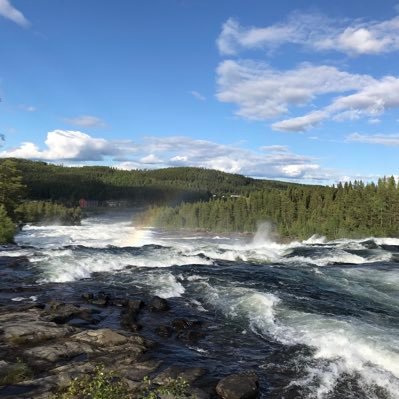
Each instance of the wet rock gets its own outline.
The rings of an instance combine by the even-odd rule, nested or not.
[[[166,311],[170,309],[169,305],[166,299],[156,296],[152,298],[149,304],[149,307],[150,311],[155,312],[159,312]]]
[[[128,300],[126,303],[126,309],[121,310],[121,326],[135,332],[139,331],[143,327],[137,321],[138,315],[140,311],[144,305],[143,301],[139,300]]]
[[[157,375],[152,381],[156,384],[161,385],[165,384],[171,380],[174,380],[180,378],[189,384],[193,383],[202,376],[207,373],[207,369],[197,367],[195,368],[184,368],[177,366],[170,366]]]
[[[196,320],[190,320],[182,318],[178,318],[180,319],[174,319],[172,322],[172,324],[173,328],[177,331],[179,331],[191,328],[196,328],[201,326],[201,322]]]
[[[90,330],[81,332],[72,336],[71,338],[78,341],[85,342],[98,346],[106,347],[107,346],[114,346],[126,344],[129,340],[127,337],[114,331],[110,329],[101,329],[97,330]]]
[[[45,310],[45,320],[52,321],[58,324],[63,324],[75,318],[81,319],[91,323],[95,323],[96,321],[92,315],[93,312],[90,310],[76,305],[57,302],[50,302]]]
[[[171,337],[173,333],[173,329],[169,326],[168,326],[163,325],[156,328],[155,333],[159,336],[166,338]]]
[[[0,340],[3,340],[12,345],[21,345],[37,343],[43,341],[57,338],[61,338],[76,332],[76,329],[70,326],[60,326],[53,322],[40,320],[40,313],[38,309],[31,309],[27,312],[9,313],[0,315],[0,322],[2,333],[0,336]]]
[[[84,300],[89,302],[90,300],[94,299],[94,294],[89,292],[85,292],[87,293],[83,293],[81,296],[82,300],[83,298]]]
[[[185,331],[181,331],[177,334],[177,338],[180,340],[190,344],[193,344],[197,342],[201,339],[205,337],[205,333],[201,331],[193,330],[183,330]]]
[[[27,357],[50,362],[55,362],[61,359],[69,359],[76,356],[83,354],[90,354],[94,352],[93,348],[89,345],[83,342],[69,341],[63,342],[38,346],[27,350],[26,349],[24,353]]]
[[[259,394],[259,382],[257,377],[255,373],[240,373],[230,375],[220,380],[216,387],[216,391],[219,396],[224,399],[256,399]]]

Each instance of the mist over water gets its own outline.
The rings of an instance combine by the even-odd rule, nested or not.
[[[279,243],[271,225],[262,223],[254,236],[167,232],[149,228],[135,228],[127,214],[87,218],[81,226],[67,227],[54,226],[40,227],[26,226],[17,238],[18,247],[5,248],[0,255],[15,258],[25,257],[29,260],[28,273],[31,285],[60,283],[72,290],[80,284],[106,285],[122,292],[137,289],[177,301],[188,308],[192,314],[206,318],[212,327],[207,338],[199,341],[197,347],[187,349],[180,361],[200,361],[211,369],[220,369],[221,365],[232,371],[255,369],[261,375],[263,396],[273,398],[399,398],[399,240],[388,238],[328,241],[323,237],[314,236],[303,242]],[[25,297],[18,295],[18,301],[33,301],[27,293]],[[13,297],[2,295],[1,301],[12,301]]]

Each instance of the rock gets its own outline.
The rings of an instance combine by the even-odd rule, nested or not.
[[[167,338],[172,336],[173,332],[173,329],[169,326],[168,326],[163,325],[156,328],[155,333],[159,336]]]
[[[84,292],[81,296],[81,298],[87,301],[89,301],[93,299],[94,299],[94,294],[89,292],[85,293]]]
[[[169,305],[166,299],[156,296],[152,298],[149,304],[149,307],[150,311],[155,312],[157,312],[166,311],[170,309]]]
[[[38,346],[24,351],[25,356],[32,357],[37,359],[46,361],[51,362],[55,362],[61,359],[67,359],[83,354],[90,354],[94,352],[93,348],[89,345],[83,342],[69,341],[65,341],[59,343],[43,345],[44,346]]]
[[[104,347],[121,345],[125,344],[129,341],[128,337],[118,333],[110,329],[100,329],[98,330],[90,330],[81,332],[72,336],[71,338],[78,341],[85,342],[98,346]]]
[[[0,322],[2,333],[0,339],[5,341],[15,346],[20,345],[36,343],[57,338],[61,338],[76,332],[76,329],[70,326],[60,326],[53,322],[51,322],[40,320],[40,314],[38,309],[31,309],[27,312],[9,313],[0,315]]]
[[[143,308],[145,304],[144,303],[142,300],[133,300],[131,299],[127,301],[126,305],[129,310],[137,313],[138,312]]]
[[[177,338],[182,341],[192,344],[205,337],[205,334],[201,331],[192,330],[186,331],[188,330],[182,330],[184,331],[180,331],[177,335]]]
[[[256,399],[259,394],[259,382],[257,377],[255,373],[240,373],[230,375],[220,380],[216,387],[216,391],[219,396],[224,399]]]
[[[154,384],[163,385],[172,379],[173,380],[180,378],[189,384],[191,384],[206,373],[207,371],[206,369],[197,367],[195,368],[184,368],[177,366],[170,366],[157,375],[153,380]]]
[[[90,310],[86,308],[82,308],[76,305],[57,302],[50,302],[47,307],[45,311],[45,320],[52,321],[58,324],[63,324],[67,322],[72,319],[77,318],[84,320],[88,322],[95,322]]]

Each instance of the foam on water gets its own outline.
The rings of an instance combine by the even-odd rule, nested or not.
[[[298,312],[284,307],[280,299],[275,294],[258,292],[252,289],[240,287],[213,287],[205,282],[200,282],[202,289],[206,291],[204,299],[223,311],[229,317],[245,320],[249,327],[255,332],[274,339],[286,345],[306,345],[315,349],[313,359],[308,359],[307,376],[304,380],[295,382],[312,391],[312,397],[323,398],[328,393],[332,391],[340,378],[346,375],[360,375],[365,391],[373,384],[383,387],[388,391],[392,398],[397,398],[399,391],[399,344],[397,337],[399,333],[398,329],[384,329],[380,327],[364,323],[357,319],[339,319],[311,313]]]
[[[155,287],[154,294],[160,297],[165,298],[179,297],[184,294],[185,290],[182,284],[178,282],[175,276],[172,273],[168,272],[167,273],[152,275],[149,276],[149,283]]]

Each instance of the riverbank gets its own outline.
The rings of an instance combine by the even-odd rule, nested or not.
[[[259,384],[255,373],[230,376],[227,388],[224,381],[210,374],[206,368],[193,365],[189,368],[172,364],[162,353],[162,340],[173,340],[177,351],[183,345],[193,345],[206,336],[208,326],[205,321],[195,318],[174,318],[175,311],[167,300],[157,297],[141,298],[136,295],[127,298],[115,297],[105,292],[88,292],[83,294],[79,302],[67,303],[54,300],[44,303],[32,302],[36,299],[32,296],[30,304],[17,301],[10,305],[0,307],[0,323],[1,327],[0,342],[0,396],[5,399],[38,399],[53,398],[67,388],[73,380],[95,372],[98,367],[104,367],[104,371],[115,373],[126,387],[131,398],[144,397],[148,389],[148,380],[152,381],[151,389],[156,390],[175,381],[184,383],[186,387],[183,397],[202,399],[217,397],[234,398],[244,397],[249,398],[257,398]],[[120,328],[101,328],[101,321],[111,313],[116,314]],[[139,332],[151,330],[154,340]]]

